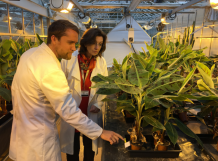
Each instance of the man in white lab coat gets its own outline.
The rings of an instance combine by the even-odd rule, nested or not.
[[[21,57],[12,85],[13,121],[11,136],[9,157],[14,160],[19,161],[61,161],[61,156],[59,139],[55,122],[55,114],[58,113],[62,119],[91,139],[94,140],[99,137],[110,142],[111,144],[119,142],[119,138],[124,139],[120,135],[111,131],[104,130],[91,120],[86,117],[76,105],[76,103],[69,91],[68,83],[64,74],[61,69],[60,63],[57,58],[70,59],[73,51],[75,51],[75,44],[78,40],[78,35],[79,31],[78,28],[67,20],[59,20],[52,23],[48,30],[48,36],[47,45],[44,43],[38,47],[26,51]]]

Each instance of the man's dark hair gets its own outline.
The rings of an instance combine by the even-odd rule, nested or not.
[[[85,46],[95,44],[96,42],[96,37],[98,36],[102,36],[103,38],[103,43],[101,49],[98,54],[98,56],[100,56],[101,57],[103,52],[105,51],[106,47],[106,41],[107,37],[105,33],[99,29],[97,28],[91,28],[87,30],[86,30],[83,35],[81,39],[80,40],[80,48],[79,53],[86,54],[87,49],[86,48]]]
[[[59,41],[61,37],[66,35],[65,33],[67,29],[71,29],[75,31],[79,34],[79,30],[78,27],[67,20],[58,20],[56,21],[55,21],[49,26],[48,31],[47,44],[49,45],[51,42],[51,36],[54,35]]]

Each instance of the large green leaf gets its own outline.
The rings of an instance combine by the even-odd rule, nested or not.
[[[113,84],[114,80],[109,78],[108,76],[104,76],[100,74],[96,75],[101,78],[101,79],[105,81],[112,82]]]
[[[180,130],[184,132],[182,133],[184,133],[189,136],[196,139],[199,144],[203,147],[203,143],[202,142],[197,135],[192,132],[188,127],[178,120],[179,119],[174,118],[175,120],[175,122]]]
[[[198,70],[199,68],[203,70],[205,74],[211,77],[212,75],[211,70],[205,65],[203,63],[197,62],[197,64]]]
[[[5,88],[0,87],[0,96],[1,96],[7,101],[11,101],[11,91]]]
[[[105,98],[101,101],[108,102],[109,101],[118,102],[124,104],[131,104],[133,102],[130,100],[123,100],[113,99]]]
[[[100,82],[104,81],[102,78],[97,75],[93,77],[92,80],[92,81],[98,83],[96,82]]]
[[[123,77],[126,81],[126,74],[127,76],[126,70],[127,72],[127,67],[128,59],[129,59],[127,54],[126,59],[122,64],[122,71]]]
[[[145,110],[149,109],[156,106],[160,104],[157,100],[153,99],[153,97],[151,97],[145,96],[144,99],[145,106]]]
[[[143,92],[143,90],[137,87],[125,85],[119,84],[117,84],[120,89],[125,92],[131,94],[138,94],[142,92]]]
[[[207,85],[208,86],[213,89],[214,89],[214,85],[211,75],[210,77],[211,73],[212,72],[207,73],[202,69],[199,67],[199,62],[197,67],[202,76],[204,80],[204,81]],[[209,68],[208,69],[209,71]]]
[[[165,131],[165,127],[156,119],[151,116],[145,116],[143,117],[144,121],[145,121],[151,125],[159,129],[164,129]]]
[[[151,75],[155,68],[156,62],[156,57],[154,56],[152,56],[149,61],[147,65],[146,70],[149,71],[150,75]]]
[[[114,83],[109,83],[111,84],[103,82],[99,82],[97,83],[93,86],[90,88],[106,88],[115,89],[119,89],[119,87]]]
[[[113,64],[115,68],[115,69],[120,70],[121,66],[120,63],[119,65],[117,61],[114,57],[113,59]]]
[[[135,85],[139,86],[138,80],[137,77],[137,73],[138,71],[138,75],[141,82],[143,87],[149,80],[149,72],[143,69],[137,69],[137,72],[134,65],[132,65],[128,73],[128,78],[131,83]]]
[[[11,43],[11,46],[14,51],[18,54],[19,52],[18,53],[18,48],[14,40],[10,39]]]
[[[38,34],[36,34],[37,38],[38,41],[40,45],[44,42],[43,41]]]
[[[109,95],[117,93],[121,91],[120,89],[114,89],[104,88],[100,88],[96,93],[98,94]]]
[[[178,95],[157,95],[152,98],[154,99],[170,99],[178,101],[184,101],[188,102],[193,103],[191,100],[186,97],[182,95],[176,96]]]
[[[179,95],[190,99],[204,100],[217,100],[217,97],[213,95],[205,96],[197,96],[185,94],[181,94]]]
[[[133,53],[133,57],[138,60],[139,60],[139,61],[143,67],[145,69],[147,65],[147,63],[142,57],[142,56],[135,53]]]
[[[185,86],[189,81],[192,77],[196,69],[196,67],[194,67],[194,68],[188,75],[185,79],[182,85],[182,86],[179,91],[178,94],[182,91]]]
[[[151,46],[150,46],[146,43],[147,50],[148,50],[151,56],[155,56],[156,57],[158,53],[158,50],[154,48]]]
[[[171,122],[168,121],[166,125],[165,126],[167,133],[167,134],[169,137],[171,141],[175,146],[176,143],[178,138],[178,134],[176,130],[173,126]]]
[[[2,46],[5,51],[8,51],[10,49],[11,45],[11,41],[9,40],[4,40]]]
[[[179,90],[181,86],[183,81],[184,81],[184,78],[182,77],[171,76],[171,77],[163,79],[159,81],[158,81],[149,88],[147,90],[147,94],[157,95],[161,95],[167,92],[171,92]]]
[[[118,84],[122,85],[131,86],[135,86],[128,81],[121,78],[119,78],[115,80],[115,82],[118,86]]]
[[[210,88],[208,87],[202,79],[201,79],[197,81],[198,88],[202,91],[210,91],[211,92]]]

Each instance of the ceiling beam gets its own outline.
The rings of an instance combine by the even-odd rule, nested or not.
[[[82,12],[84,12],[84,10],[81,5],[76,1],[78,0],[70,0],[76,7],[77,8]]]
[[[96,24],[100,23],[104,24],[104,23],[108,24],[106,23],[115,23],[116,24],[120,22],[121,20],[122,19],[118,20],[93,20],[95,24],[96,22]],[[138,24],[139,23],[145,23],[145,20],[136,20]]]
[[[185,8],[203,8],[209,5],[208,4],[208,3],[195,4],[189,5],[182,4],[164,3],[160,3],[156,4],[141,4],[138,6],[136,7],[139,9],[174,9],[181,8],[180,10],[184,9]],[[115,8],[119,8],[128,7],[129,5],[130,4],[122,3],[89,3],[84,2],[80,3],[83,9],[97,8],[100,9],[111,8],[111,9]],[[194,1],[199,1],[195,3],[197,3],[204,0],[192,0]],[[192,1],[190,2],[193,3]],[[187,7],[182,7],[185,6]],[[190,3],[189,1],[188,3]]]
[[[132,0],[127,10],[130,11],[135,10],[137,6],[141,3],[141,0]]]
[[[185,4],[181,5],[178,7],[172,10],[171,14],[175,14],[175,13],[187,8],[191,8],[199,4],[196,4],[200,2],[204,0],[193,0]],[[160,16],[160,17],[154,19],[148,22],[153,22],[157,20],[159,20],[163,17]],[[170,14],[168,13],[167,12],[165,16],[168,16]],[[207,6],[206,4],[205,7]]]
[[[85,13],[122,13],[123,15],[123,10],[122,12],[120,11],[88,11]],[[132,13],[150,13],[154,14],[163,13],[167,13],[165,12],[157,12],[159,11],[155,12],[146,12],[140,11],[142,12],[129,12]],[[178,12],[176,13],[185,14],[193,14],[196,12]],[[78,11],[71,11],[71,13],[78,14]]]

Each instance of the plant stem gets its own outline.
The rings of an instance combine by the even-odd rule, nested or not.
[[[163,130],[161,135],[160,142],[164,143],[162,142],[164,142],[165,130]]]
[[[137,116],[136,119],[136,126],[137,138],[140,138],[141,130],[140,132],[141,128],[141,122],[142,116],[141,118],[142,112],[142,108],[143,110],[142,103],[142,95],[140,92],[139,96],[135,97],[137,98],[138,110]]]

